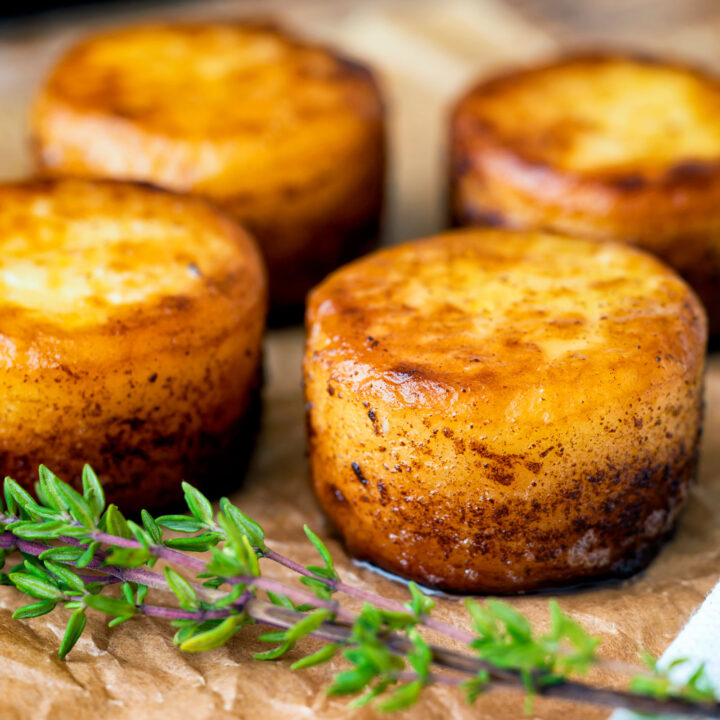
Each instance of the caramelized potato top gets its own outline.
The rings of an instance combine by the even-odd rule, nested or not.
[[[135,177],[147,176],[156,156],[174,155],[162,164],[173,188],[181,177],[183,185],[210,193],[253,191],[257,183],[272,187],[307,182],[307,161],[316,176],[335,167],[338,157],[349,157],[382,111],[372,77],[366,69],[314,44],[304,43],[274,28],[256,24],[214,24],[140,25],[91,37],[73,48],[54,69],[35,106],[35,126],[42,137],[47,108],[52,108],[53,123],[61,110],[88,123],[108,123],[107,132],[114,137],[143,142],[146,170],[139,159],[131,163]],[[129,159],[102,157],[102,166],[120,177],[127,175]],[[50,142],[43,150],[43,163],[50,169],[61,160],[54,155],[65,151]],[[65,142],[82,141],[65,136]],[[85,159],[93,167],[92,156]]]
[[[690,289],[677,275],[647,254],[622,245],[597,243],[538,233],[472,229],[459,231],[385,250],[338,270],[312,293],[308,311],[309,357],[332,366],[333,377],[368,395],[392,398],[400,405],[441,405],[450,412],[471,397],[484,396],[488,411],[502,407],[502,412],[549,421],[554,413],[592,412],[594,402],[602,403],[662,381],[662,377],[679,377],[698,364],[698,349],[705,345],[706,322],[703,310]],[[577,395],[567,393],[568,384],[577,382]]]
[[[64,334],[97,330],[114,324],[151,323],[153,315],[161,324],[201,306],[208,310],[226,305],[230,315],[264,303],[264,273],[255,245],[241,229],[201,201],[131,184],[67,180],[0,185],[0,314],[3,319],[2,336],[38,336],[38,331]]]
[[[529,162],[583,175],[618,173],[628,170],[649,177],[664,174],[680,163],[718,163],[720,159],[720,81],[687,68],[640,58],[610,55],[573,57],[482,83],[462,99],[456,110],[457,114],[467,114],[476,130],[487,139]]]

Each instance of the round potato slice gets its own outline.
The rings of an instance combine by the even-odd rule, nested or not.
[[[256,236],[269,268],[272,303],[279,318],[304,302],[306,292],[332,269],[369,248],[377,239],[384,175],[384,119],[379,90],[369,70],[322,47],[298,39],[278,29],[261,25],[219,23],[136,26],[90,37],[71,50],[54,69],[38,96],[32,117],[33,144],[39,168],[44,174],[101,177],[138,180],[211,199]]]
[[[31,487],[42,462],[67,481],[77,481],[86,461],[98,472],[110,499],[129,511],[165,506],[181,499],[181,480],[208,486],[215,479],[236,484],[253,437],[266,305],[266,282],[262,260],[252,240],[239,227],[201,201],[125,183],[66,180],[0,185],[0,420],[0,471]]]
[[[649,59],[615,55],[584,55],[565,58],[550,64],[513,73],[481,83],[466,94],[455,106],[451,124],[451,162],[452,212],[457,224],[488,224],[555,231],[596,240],[615,240],[635,244],[656,254],[678,270],[696,290],[708,311],[711,333],[720,333],[720,80],[693,69]]]
[[[549,234],[476,229],[454,232],[385,250],[335,272],[311,294],[307,316],[308,336],[305,364],[312,483],[320,503],[355,556],[427,585],[454,591],[513,592],[632,573],[646,564],[673,526],[695,473],[701,422],[706,319],[697,297],[675,273],[644,252],[624,245],[577,240]]]

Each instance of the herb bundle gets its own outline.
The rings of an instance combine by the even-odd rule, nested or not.
[[[83,633],[89,608],[109,615],[112,627],[139,615],[167,618],[177,630],[174,641],[184,652],[207,651],[226,643],[246,625],[261,624],[270,629],[259,638],[273,647],[254,656],[261,661],[280,659],[307,635],[324,640],[323,648],[292,663],[293,670],[327,662],[340,652],[349,666],[335,676],[328,693],[338,695],[357,695],[354,706],[373,702],[379,710],[396,711],[414,705],[425,687],[438,682],[457,686],[470,701],[499,686],[524,690],[529,702],[536,694],[645,712],[720,718],[718,695],[701,665],[686,682],[678,683],[667,670],[659,670],[653,658],[645,657],[650,669],[633,674],[625,692],[597,687],[575,679],[603,662],[596,653],[599,642],[563,612],[554,600],[549,601],[549,630],[539,634],[522,614],[501,600],[465,601],[474,632],[462,630],[431,617],[434,602],[410,582],[408,602],[399,603],[344,583],[335,569],[330,552],[317,535],[305,526],[306,535],[319,554],[321,564],[304,566],[268,547],[261,526],[223,497],[216,514],[207,498],[191,485],[183,484],[189,514],[154,517],[143,510],[140,524],[125,518],[115,505],[106,506],[102,487],[89,465],[84,468],[81,494],[41,465],[35,498],[9,477],[4,482],[4,508],[0,502],[0,565],[4,570],[10,555],[18,555],[19,562],[0,575],[2,583],[12,585],[34,600],[13,613],[16,618],[35,618],[61,606],[72,611],[58,654],[64,659]],[[262,561],[277,562],[296,573],[301,584],[292,586],[261,574]],[[425,629],[462,643],[464,651],[450,650],[427,642]],[[363,602],[360,612],[351,611],[337,600],[345,594]],[[172,604],[149,604],[150,590],[172,598]],[[152,569],[159,559],[166,563],[162,573]],[[164,538],[164,529],[182,535]],[[210,552],[203,558],[189,553]]]

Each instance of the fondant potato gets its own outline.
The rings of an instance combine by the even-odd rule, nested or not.
[[[253,438],[266,303],[266,282],[263,264],[253,241],[235,224],[201,201],[124,183],[72,181],[45,181],[0,185],[0,417],[0,471],[31,488],[42,462],[64,479],[78,482],[83,463],[90,463],[99,474],[109,499],[128,511],[165,506],[182,499],[181,480],[207,486],[214,481],[235,487]]]
[[[674,525],[695,472],[701,422],[706,320],[701,304],[682,279],[654,258],[627,245],[597,243],[547,234],[476,229],[455,232],[381,251],[335,272],[311,294],[307,317],[308,335],[305,370],[312,482],[319,502],[355,556],[422,583],[451,591],[514,592],[631,573],[646,564]]]
[[[515,72],[480,83],[456,102],[451,121],[451,203],[455,223],[549,230],[591,239],[628,242],[650,251],[678,270],[694,288],[707,308],[712,333],[720,333],[720,82],[716,77],[688,67],[652,59],[615,54],[574,55],[540,66]]]

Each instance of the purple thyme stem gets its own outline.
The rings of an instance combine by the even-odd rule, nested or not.
[[[15,542],[16,547],[21,551],[34,556],[37,556],[49,549],[49,546],[36,542],[21,539],[16,537]]]
[[[352,622],[355,616],[351,613],[342,609],[335,601],[325,601],[318,598],[314,594],[298,589],[291,588],[279,582],[269,578],[248,576],[239,576],[226,579],[231,584],[241,584],[251,585],[263,590],[285,595],[297,603],[308,603],[331,610],[336,616]],[[160,545],[152,545],[148,549],[156,557],[197,572],[203,572],[206,568],[206,563],[200,559],[191,557],[179,551]],[[98,542],[130,549],[142,549],[143,545],[137,541],[118,537],[98,531],[89,536]]]
[[[292,570],[297,573],[307,577],[315,577],[312,573],[299,563],[269,548],[266,548],[261,551],[265,557],[278,563]],[[331,581],[325,581],[329,583]]]
[[[594,704],[609,707],[623,707],[640,712],[655,714],[670,713],[687,716],[720,718],[720,710],[717,704],[695,703],[687,700],[659,699],[587,685],[573,681],[564,681],[553,685],[539,686],[536,690],[537,694],[565,700]],[[481,669],[487,669],[491,675],[487,690],[505,686],[515,690],[524,688],[518,673],[493,667],[479,659],[442,648],[431,647],[434,663],[444,668],[445,672],[431,673],[428,677],[429,682],[439,682],[454,686],[460,685],[463,679],[449,671],[474,678]],[[303,614],[251,598],[242,607],[240,599],[237,604],[245,609],[248,615],[261,624],[282,628],[290,628]],[[191,611],[153,606],[137,606],[144,614],[172,619],[205,619],[225,617],[231,613],[227,610],[209,611]],[[312,635],[328,642],[347,644],[351,638],[351,628],[331,622],[324,622]],[[403,655],[409,648],[407,639],[393,635],[388,638],[392,651]],[[409,681],[416,680],[418,676],[410,670],[398,672],[398,679]]]
[[[140,583],[161,590],[169,590],[162,575],[143,568],[122,568],[118,566],[103,564],[108,553],[98,549],[86,567],[99,571],[108,572],[112,574],[121,581],[126,581]],[[76,538],[63,536],[57,539],[66,544],[79,548],[85,549],[89,546]],[[200,586],[194,586],[196,589]],[[113,538],[116,536],[108,536]]]
[[[90,583],[113,584],[121,582],[119,578],[112,576],[81,574],[77,574],[86,584]]]
[[[320,599],[314,594],[301,589],[288,586],[279,581],[264,577],[252,577],[236,576],[227,580],[232,584],[244,583],[272,593],[284,595],[297,604],[310,604],[315,607],[328,609],[338,618],[352,623],[355,619],[355,614],[343,608],[335,601],[328,601]]]
[[[686,716],[720,718],[720,705],[716,703],[698,703],[691,701],[671,698],[662,700],[625,691],[619,691],[594,686],[571,680],[565,680],[556,684],[536,686],[537,695],[554,697],[564,700],[594,704],[609,707],[621,707],[640,712],[659,715],[672,714]],[[448,649],[431,645],[432,662],[445,670],[476,678],[480,670],[487,670],[490,678],[488,689],[504,686],[518,691],[524,688],[522,677],[518,671],[499,668],[477,657]],[[253,599],[246,604],[246,613],[258,623],[286,628],[294,625],[302,614]],[[311,634],[326,641],[343,645],[351,642],[352,628],[327,621],[321,624],[318,629]],[[407,638],[393,633],[384,638],[389,648],[394,654],[403,655],[413,648]],[[451,677],[442,672],[443,678]]]
[[[191,557],[179,551],[160,545],[150,547],[153,554],[157,557],[198,572],[202,572],[205,568],[205,564],[202,560]],[[145,549],[141,543],[133,539],[123,538],[96,530],[88,533],[87,537],[97,542],[104,543],[116,547],[120,547],[128,549]],[[62,542],[77,547],[87,547],[80,539],[64,536],[57,538]],[[7,524],[18,521],[19,518],[0,514],[0,522]],[[78,527],[83,527],[79,522],[69,520],[68,523]],[[6,546],[0,545],[0,549]],[[14,543],[8,546],[12,547]]]
[[[90,569],[109,574],[125,582],[133,582],[157,589],[162,590],[167,590],[168,588],[166,581],[163,575],[143,568],[126,568],[110,565],[104,565],[100,559],[95,558],[86,566]]]
[[[210,610],[188,611],[182,609],[162,606],[144,605],[136,605],[137,609],[144,614],[149,616],[162,617],[173,620],[184,619],[195,619],[199,620],[222,619],[227,617],[233,614],[232,610],[244,610],[245,606],[254,595],[252,591],[246,588],[237,600],[233,603],[231,607],[215,610]]]
[[[609,707],[624,707],[628,709],[651,714],[664,714],[669,713],[686,716],[720,718],[720,706],[673,699],[661,700],[624,691],[617,691],[566,680],[556,684],[536,687],[537,695],[554,697],[564,700],[594,704]],[[433,662],[448,671],[475,678],[481,669],[488,669],[490,680],[486,690],[504,686],[518,691],[524,688],[520,675],[515,671],[499,669],[477,658],[443,648],[430,646],[433,656]],[[290,628],[305,614],[272,605],[251,597],[242,607],[240,599],[236,604],[236,609],[242,608],[258,623],[280,628]],[[327,641],[343,645],[351,642],[351,628],[326,621],[310,635]],[[152,606],[138,606],[143,614],[174,619],[202,619],[200,610],[196,612]],[[407,639],[393,634],[386,639],[393,653],[403,655],[411,648]],[[431,674],[427,679],[432,682],[440,682],[456,686],[463,680],[446,672]],[[418,677],[410,671],[400,671],[398,679],[413,680]],[[225,617],[231,613],[227,610],[215,611],[205,611],[204,618],[209,619],[209,613],[225,613],[216,617]]]
[[[80,540],[76,538],[65,536],[60,536],[58,539],[59,542],[69,545],[73,547],[85,549],[88,547],[88,543],[84,543]],[[94,555],[94,557],[99,559],[104,560],[107,554],[103,551],[97,550]]]
[[[137,608],[142,614],[155,617],[160,617],[173,620],[186,619],[198,620],[221,619],[225,618],[232,614],[229,610],[225,609],[219,610],[197,611],[188,611],[177,608],[160,606],[146,605],[138,605]]]
[[[279,582],[269,578],[249,576],[239,576],[225,579],[231,584],[243,584],[250,585],[263,590],[285,595],[297,603],[308,603],[331,610],[337,617],[352,621],[354,617],[353,613],[343,610],[337,602],[321,600],[311,593],[298,589],[291,588]],[[206,568],[206,563],[198,558],[193,558],[179,551],[160,545],[151,545],[148,549],[156,557],[197,572],[203,572]],[[93,532],[91,537],[99,542],[131,549],[143,549],[142,544],[134,540],[126,539],[100,532]]]
[[[49,549],[49,546],[36,542],[21,539],[14,535],[10,532],[6,531],[0,535],[0,548],[5,549],[17,548],[22,551],[32,555],[37,556]]]
[[[337,617],[351,622],[355,619],[353,614],[341,608],[336,602],[321,600],[311,593],[303,590],[290,587],[270,578],[249,576],[237,576],[226,580],[232,585],[240,584],[251,585],[259,589],[285,595],[296,603],[308,603],[331,610]],[[167,591],[168,585],[163,575],[143,568],[125,568],[109,565],[103,565],[101,559],[94,557],[86,567],[113,576],[121,581],[134,582]],[[0,535],[0,547],[5,548],[15,547],[24,552],[37,556],[49,549],[48,545],[16,538],[12,533],[7,532]],[[134,542],[140,549],[142,544],[103,533],[97,533],[92,536],[99,542],[114,544],[116,539],[123,541],[122,547],[135,548]],[[172,550],[173,555],[180,555],[184,558],[200,564],[195,568],[201,571],[205,570],[205,562],[186,557],[181,553]],[[163,550],[161,546],[152,546],[150,550],[154,555],[156,550]],[[201,590],[208,591],[207,587]]]
[[[86,567],[114,577],[119,581],[134,582],[158,589],[167,590],[168,586],[163,575],[141,568],[125,568],[109,565],[103,565],[101,559],[94,557]],[[37,557],[51,547],[41,543],[20,539],[8,532],[0,534],[0,548],[7,549],[16,547],[21,551]]]
[[[302,565],[291,559],[267,547],[263,552],[264,557],[282,565],[305,577],[312,577],[325,583],[332,589],[371,604],[379,608],[394,612],[409,612],[403,604],[340,581],[334,581],[316,576]],[[475,636],[471,633],[423,614],[421,621],[423,625],[440,633],[466,644],[472,643]]]
[[[129,549],[142,549],[143,547],[140,543],[135,540],[123,538],[123,537],[112,535],[99,531],[93,531],[88,533],[88,537],[97,542],[104,543],[117,547]]]
[[[295,561],[268,548],[263,551],[263,555],[303,576],[318,579],[326,583],[332,589],[386,610],[397,612],[408,612],[403,604],[347,584],[341,581],[333,581],[315,576],[303,566]],[[161,559],[197,572],[204,572],[206,565],[201,559],[191,557],[179,551],[160,545],[153,545],[148,548],[152,554]],[[473,635],[443,622],[424,616],[421,621],[427,627],[467,644],[472,641]],[[143,545],[136,540],[123,538],[99,531],[94,531],[87,536],[96,542],[129,549],[143,549]],[[341,617],[352,621],[354,615],[342,610],[336,602],[322,601],[313,594],[293,590],[294,597],[303,597],[293,602],[311,603],[318,607],[326,607]],[[253,583],[256,587],[289,596],[287,587],[265,578],[252,580],[248,578],[236,579],[230,582]],[[126,572],[113,574],[121,579],[144,584],[157,588],[157,579],[162,577],[155,573],[151,573],[144,579],[130,579]],[[77,547],[83,544],[72,538],[61,538]],[[129,569],[118,568],[121,572]]]
[[[152,554],[159,558],[198,572],[203,572],[205,569],[205,562],[199,559],[189,556],[182,552],[160,545],[153,545],[148,548]],[[87,535],[95,541],[118,547],[130,549],[144,549],[144,546],[136,540],[123,538],[99,531],[95,531]]]
[[[437,632],[453,638],[465,644],[470,644],[474,639],[474,635],[471,633],[426,615],[421,615],[421,621],[424,626]]]
[[[198,572],[202,572],[206,569],[206,564],[203,560],[189,556],[182,552],[162,545],[156,545],[151,547],[151,551],[159,558],[167,561],[187,568]]]

